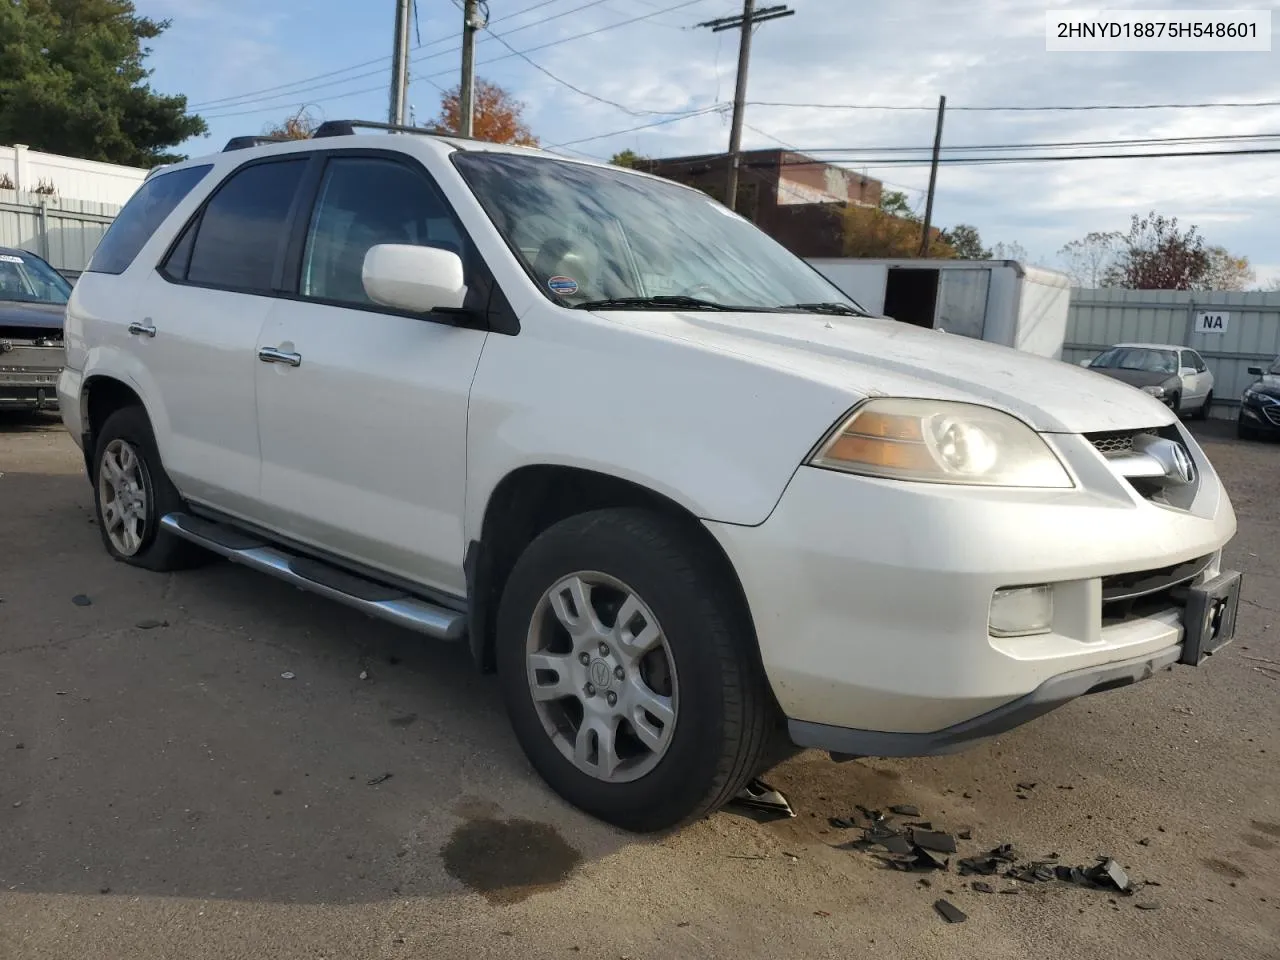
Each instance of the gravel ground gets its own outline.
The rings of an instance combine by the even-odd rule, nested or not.
[[[835,764],[819,753],[802,754],[769,775],[797,808],[797,819],[763,823],[728,810],[674,835],[645,839],[619,833],[568,808],[536,779],[509,733],[493,679],[475,675],[463,649],[431,644],[226,563],[179,575],[154,575],[110,561],[101,548],[79,455],[55,419],[0,416],[0,960],[210,958],[630,957],[1024,958],[1040,952],[1088,958],[1277,959],[1280,945],[1280,446],[1236,443],[1219,423],[1197,428],[1228,486],[1241,521],[1227,561],[1248,574],[1236,642],[1199,669],[1181,668],[1137,686],[1080,700],[1000,739],[951,758]],[[1109,853],[1139,879],[1159,882],[1128,898],[1054,884],[996,883],[1020,895],[981,894],[953,872],[922,875],[886,870],[868,854],[838,848],[853,834],[830,827],[827,818],[894,803],[914,803],[936,826],[973,828],[962,855],[1010,841],[1028,854],[1084,864]],[[931,906],[944,896],[970,915],[964,924],[946,925]]]

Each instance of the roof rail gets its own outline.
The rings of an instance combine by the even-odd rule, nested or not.
[[[224,147],[222,152],[244,149],[278,142],[282,142],[292,139],[283,135],[268,134],[266,135],[253,135],[239,136],[231,138]]]
[[[378,122],[346,119],[325,121],[318,126],[312,134],[312,138],[353,135],[357,129],[373,129],[391,132],[411,133],[450,137],[456,139],[476,139],[472,137],[464,137],[459,134],[437,127],[419,127]]]

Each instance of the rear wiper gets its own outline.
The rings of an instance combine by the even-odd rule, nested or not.
[[[869,317],[873,315],[847,304],[838,302],[814,302],[812,303],[800,303],[788,305],[777,308],[779,310],[801,311],[836,315]]]
[[[730,311],[743,311],[758,310],[760,308],[729,305],[698,298],[679,295],[658,295],[643,297],[623,297],[592,300],[570,305],[575,309],[696,309]]]

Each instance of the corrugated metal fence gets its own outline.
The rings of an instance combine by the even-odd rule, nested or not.
[[[0,189],[0,246],[15,247],[36,253],[69,278],[74,278],[83,270],[96,247],[120,208],[116,205],[89,201],[80,201]]]
[[[1071,363],[1091,357],[1117,342],[1140,342],[1176,344],[1196,349],[1214,375],[1214,416],[1234,418],[1242,390],[1255,379],[1246,372],[1249,366],[1266,365],[1280,355],[1280,292],[1206,292],[1078,288],[1072,290],[1063,359]],[[1202,314],[1217,315],[1222,317],[1221,332],[1198,332]],[[1210,319],[1207,326],[1219,325]]]

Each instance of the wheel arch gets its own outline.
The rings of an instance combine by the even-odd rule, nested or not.
[[[151,414],[141,396],[135,389],[116,377],[105,374],[95,374],[86,378],[81,389],[80,404],[82,439],[81,445],[88,474],[92,480],[94,468],[93,461],[96,445],[96,439],[102,426],[113,413],[128,406],[137,406],[143,409],[151,420]]]
[[[694,513],[672,499],[637,482],[578,467],[544,464],[522,466],[510,472],[495,486],[485,506],[479,540],[472,540],[467,548],[465,564],[469,603],[469,642],[473,658],[482,672],[493,672],[496,612],[507,578],[522,552],[539,534],[561,520],[594,510],[613,508],[645,509],[672,519],[684,525],[713,559],[733,596],[744,630],[750,630],[750,648],[759,656],[753,620],[741,582],[725,550]]]

